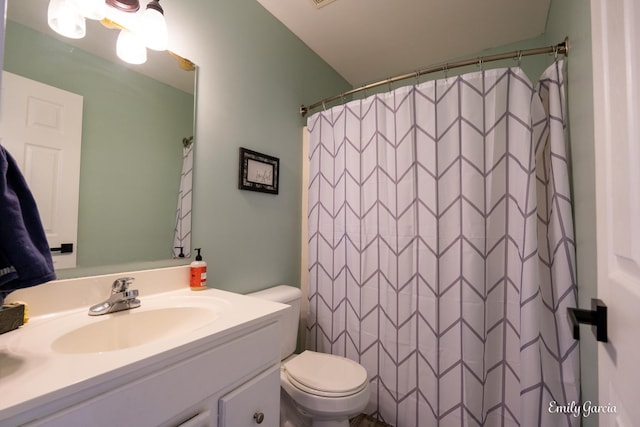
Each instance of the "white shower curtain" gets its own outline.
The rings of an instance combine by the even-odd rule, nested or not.
[[[560,405],[578,404],[578,349],[566,321],[566,307],[576,306],[573,230],[564,135],[564,90],[561,60],[545,71],[537,90],[520,69],[497,69],[406,87],[320,112],[307,119],[310,138],[309,225],[309,309],[307,347],[315,350],[346,356],[361,363],[368,370],[372,393],[367,412],[396,427],[459,426],[578,426],[579,418],[553,411]]]
[[[181,253],[188,259],[191,253],[191,213],[192,209],[193,161],[194,147],[192,138],[183,138],[183,160],[181,173],[174,229],[173,245],[171,251],[174,258],[179,257]]]

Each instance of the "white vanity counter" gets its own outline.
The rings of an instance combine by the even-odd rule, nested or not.
[[[137,278],[131,288],[139,290],[140,307],[102,316],[87,316],[88,307],[108,297],[112,280],[123,275],[100,276],[96,278],[59,281],[11,294],[11,300],[27,301],[32,316],[29,322],[16,330],[0,335],[0,426],[44,422],[52,417],[62,424],[70,421],[60,414],[72,407],[91,406],[84,412],[96,414],[102,410],[110,417],[110,405],[130,404],[131,410],[145,413],[148,402],[158,406],[154,393],[173,397],[161,406],[166,412],[155,410],[132,421],[130,425],[175,425],[192,417],[190,413],[180,414],[196,404],[195,415],[206,412],[211,420],[201,425],[217,425],[218,398],[241,383],[279,365],[279,326],[275,317],[288,306],[214,289],[193,292],[188,287],[188,266],[125,274]],[[200,409],[198,399],[214,396],[206,411]],[[126,425],[117,422],[119,414],[114,414],[104,425]],[[122,331],[112,336],[111,329]],[[274,373],[268,383],[274,385]],[[189,397],[191,385],[196,389]],[[136,382],[142,386],[131,389]],[[272,394],[279,395],[277,387]],[[165,380],[158,382],[164,374]]]

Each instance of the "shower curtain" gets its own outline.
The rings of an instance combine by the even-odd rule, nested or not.
[[[310,134],[309,231],[309,304],[307,348],[344,356],[360,362],[368,371],[372,393],[366,412],[396,427],[467,426],[577,426],[581,421],[560,407],[579,404],[578,349],[566,322],[566,307],[576,307],[576,290],[573,228],[565,140],[563,62],[557,60],[543,75],[536,89],[520,68],[490,70],[409,86],[316,113],[307,120]]]
[[[186,258],[190,257],[191,252],[191,215],[192,207],[193,155],[194,151],[193,141],[193,137],[183,139],[183,160],[181,172],[174,230],[173,245],[171,251],[174,258],[179,257],[182,253]]]

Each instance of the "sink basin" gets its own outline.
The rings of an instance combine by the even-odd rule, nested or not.
[[[68,354],[94,353],[118,350],[142,345],[156,340],[191,331],[214,320],[218,315],[207,308],[197,307],[171,307],[144,311],[129,310],[115,313],[111,316],[94,323],[83,326],[68,332],[54,340],[51,346],[52,350],[59,353]]]
[[[174,296],[168,297],[155,297],[143,298],[141,307],[99,316],[89,316],[86,309],[73,311],[35,322],[26,324],[9,344],[9,347],[21,353],[25,351],[32,353],[54,353],[66,355],[114,352],[139,347],[164,340],[177,339],[211,324],[220,318],[221,314],[229,311],[230,304],[220,298],[200,296]]]

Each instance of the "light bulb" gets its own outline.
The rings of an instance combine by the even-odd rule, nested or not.
[[[117,56],[124,61],[131,64],[142,64],[146,62],[147,56],[146,48],[140,37],[136,34],[128,30],[123,29],[120,32],[117,39],[116,46]]]
[[[78,39],[83,38],[86,33],[86,24],[84,16],[80,14],[72,0],[51,0],[48,7],[48,23],[49,27],[59,34],[69,38]]]
[[[159,2],[156,0],[149,3],[141,18],[141,29],[145,44],[149,48],[154,50],[163,51],[167,49],[168,45],[168,34],[167,27],[162,8],[160,7]]]

